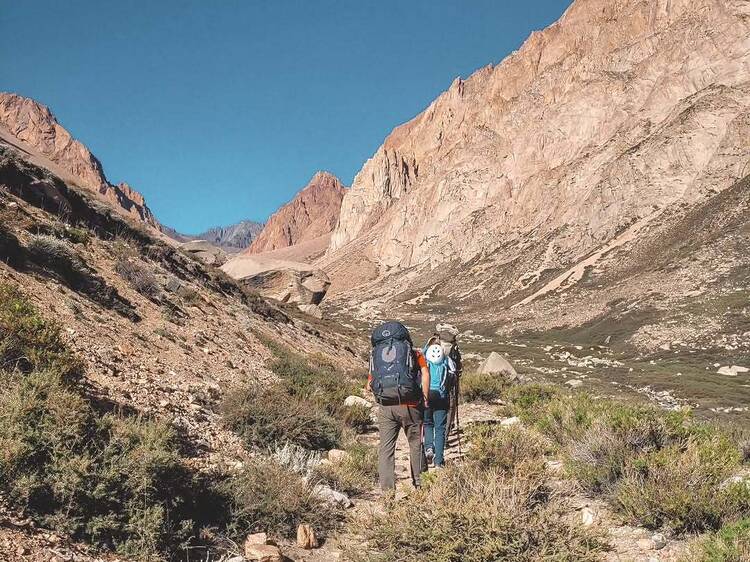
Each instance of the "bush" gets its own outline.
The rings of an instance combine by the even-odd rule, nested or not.
[[[280,443],[289,442],[313,450],[327,450],[338,446],[341,436],[341,425],[315,402],[290,393],[287,388],[279,385],[273,385],[266,387],[256,384],[229,390],[220,408],[225,421],[230,428],[241,436],[247,446],[267,448]]]
[[[373,425],[372,414],[372,410],[370,407],[359,404],[355,404],[351,406],[344,407],[342,417],[344,423],[358,433],[364,433]]]
[[[463,401],[470,402],[478,401],[491,402],[501,398],[510,386],[510,383],[504,378],[496,374],[468,373],[461,376],[459,390]]]
[[[369,492],[378,481],[378,457],[377,448],[359,443],[355,443],[345,449],[350,455],[336,463],[319,465],[314,472],[315,476],[333,488],[352,496],[357,496]]]
[[[41,317],[37,312],[17,290],[7,285],[0,284],[0,373],[17,369],[23,372],[30,372],[34,370],[54,372],[64,381],[72,381],[79,378],[82,372],[82,364],[68,349],[62,339],[58,325]]]
[[[586,529],[564,517],[564,509],[550,495],[541,475],[518,472],[507,474],[470,465],[456,466],[443,469],[407,501],[386,503],[384,512],[367,513],[358,523],[357,530],[368,541],[360,547],[353,546],[349,555],[352,559],[364,562],[383,562],[396,560],[484,562],[490,560],[537,561],[580,561],[599,560],[605,545],[592,529]]]
[[[28,247],[29,252],[34,261],[41,266],[55,272],[60,275],[67,281],[72,283],[81,278],[89,276],[90,272],[88,268],[68,242],[46,234],[31,235]]]
[[[518,426],[505,427],[496,425],[478,424],[471,427],[468,436],[470,447],[467,454],[468,459],[484,468],[491,468],[507,472],[511,472],[522,464],[535,465],[540,471],[544,465],[544,456],[550,446],[536,433]]]
[[[161,291],[160,285],[152,270],[148,267],[135,259],[127,258],[120,258],[115,265],[115,271],[133,287],[137,292],[150,299],[155,300],[159,298]]]
[[[684,562],[742,562],[750,559],[750,518],[746,518],[725,526],[713,533],[696,541],[692,544]]]
[[[333,528],[340,519],[340,513],[313,493],[312,487],[300,476],[284,468],[274,460],[266,458],[256,458],[223,483],[222,488],[230,503],[230,533],[236,538],[242,540],[248,533],[261,532],[269,532],[280,537],[291,538],[295,536],[298,525],[304,523],[312,525],[316,532],[325,532]]]
[[[82,394],[72,374],[79,374],[79,365],[62,343],[57,326],[41,319],[30,305],[14,290],[0,286],[0,341],[4,356],[13,359],[0,365],[0,373],[3,377],[3,390],[0,397],[0,488],[15,506],[21,508],[39,523],[103,547],[113,548],[125,554],[143,557],[174,551],[184,539],[196,529],[191,515],[199,511],[194,506],[199,488],[182,464],[172,430],[166,424],[99,414]],[[18,352],[24,354],[24,361],[16,360]]]
[[[630,460],[614,490],[614,501],[620,512],[633,522],[651,528],[666,526],[677,532],[693,532],[719,528],[726,521],[747,510],[750,505],[750,491],[744,483],[729,485],[724,484],[735,472],[739,464],[739,453],[736,447],[723,436],[717,435],[706,441],[691,438],[686,444],[676,444],[651,452],[642,454]]]

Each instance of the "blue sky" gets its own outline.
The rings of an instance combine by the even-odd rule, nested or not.
[[[340,1],[104,1],[0,1],[0,90],[18,92],[48,105],[63,125],[99,157],[111,182],[126,181],[144,194],[160,221],[188,233],[246,218],[262,220],[296,193],[319,168],[337,174],[346,185],[394,127],[419,113],[458,76],[464,76],[489,63],[497,63],[519,46],[532,30],[546,27],[560,16],[571,0]]]

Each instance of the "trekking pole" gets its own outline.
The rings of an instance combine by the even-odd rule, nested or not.
[[[463,458],[461,443],[461,433],[459,417],[459,397],[460,395],[458,387],[459,383],[457,379],[456,386],[456,400],[455,415],[456,429],[459,459]]]

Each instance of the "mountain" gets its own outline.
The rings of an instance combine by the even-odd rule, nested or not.
[[[692,208],[728,188],[750,172],[750,3],[731,0],[662,1],[658,0],[576,0],[557,23],[531,35],[521,48],[496,66],[483,67],[467,79],[458,78],[423,113],[393,131],[356,176],[343,201],[339,219],[324,264],[334,280],[331,291],[346,299],[392,299],[394,294],[435,287],[455,309],[488,303],[531,304],[535,293],[576,265],[582,266],[562,284],[568,286],[599,265],[583,261],[596,253],[624,247],[684,206]]]
[[[253,241],[264,228],[264,224],[253,221],[245,220],[229,226],[211,228],[206,231],[196,235],[194,238],[204,240],[216,245],[228,251],[235,251],[247,249]]]
[[[281,249],[305,243],[323,240],[325,248],[327,239],[336,226],[339,216],[342,199],[346,191],[338,178],[329,172],[318,171],[307,185],[288,203],[271,216],[263,229],[247,250],[247,254],[257,254]]]
[[[0,92],[0,142],[11,145],[18,150],[31,162],[52,171],[65,180],[94,192],[99,197],[139,221],[153,227],[159,224],[141,194],[126,183],[113,184],[109,182],[99,161],[84,144],[74,139],[68,131],[60,125],[55,117],[47,107],[31,99],[11,93]]]

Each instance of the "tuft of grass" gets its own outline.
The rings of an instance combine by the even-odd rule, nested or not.
[[[235,388],[229,391],[222,402],[221,411],[225,422],[234,431],[239,434],[248,447],[268,448],[280,443],[288,442],[313,450],[327,450],[337,447],[341,438],[341,424],[314,401],[289,393],[288,389],[280,385],[262,386],[258,384]]]
[[[743,562],[750,559],[750,518],[743,518],[736,522],[726,525],[717,531],[697,540],[690,546],[689,551],[683,562]]]
[[[36,263],[57,273],[70,282],[89,276],[90,270],[68,242],[47,234],[37,234],[30,237],[28,248],[29,253]]]
[[[492,402],[501,398],[511,385],[505,378],[496,374],[471,373],[467,373],[461,376],[459,388],[462,400],[468,402],[482,401],[483,402]]]
[[[422,489],[415,491],[408,501],[387,502],[383,511],[364,514],[355,528],[366,540],[365,544],[352,546],[347,554],[353,560],[361,562],[383,562],[395,560],[484,562],[488,560],[541,561],[598,561],[606,545],[593,529],[586,529],[565,518],[563,507],[551,496],[542,476],[535,472],[514,471],[510,475],[494,469],[488,470],[469,464],[449,466],[432,477]]]
[[[342,419],[344,423],[358,433],[363,433],[370,429],[373,424],[371,408],[360,404],[354,404],[354,405],[346,407],[342,410]]]
[[[153,271],[149,267],[135,259],[129,258],[122,258],[117,260],[115,267],[115,271],[124,279],[139,293],[152,300],[156,300],[160,297],[161,291],[161,287]]]
[[[222,484],[222,490],[228,499],[230,507],[230,534],[241,541],[248,533],[267,532],[285,538],[294,538],[299,523],[311,524],[317,532],[324,533],[335,527],[339,522],[341,515],[339,511],[316,496],[310,483],[301,476],[286,469],[273,459],[265,458],[256,458]]]
[[[468,438],[470,445],[467,455],[468,460],[486,469],[490,468],[506,472],[510,472],[522,465],[534,466],[539,470],[543,469],[545,457],[550,445],[537,433],[517,425],[508,427],[491,424],[477,424],[470,427]]]
[[[313,475],[331,487],[351,496],[363,495],[371,490],[378,481],[378,465],[377,448],[356,442],[345,448],[349,455],[337,463],[317,465]]]

